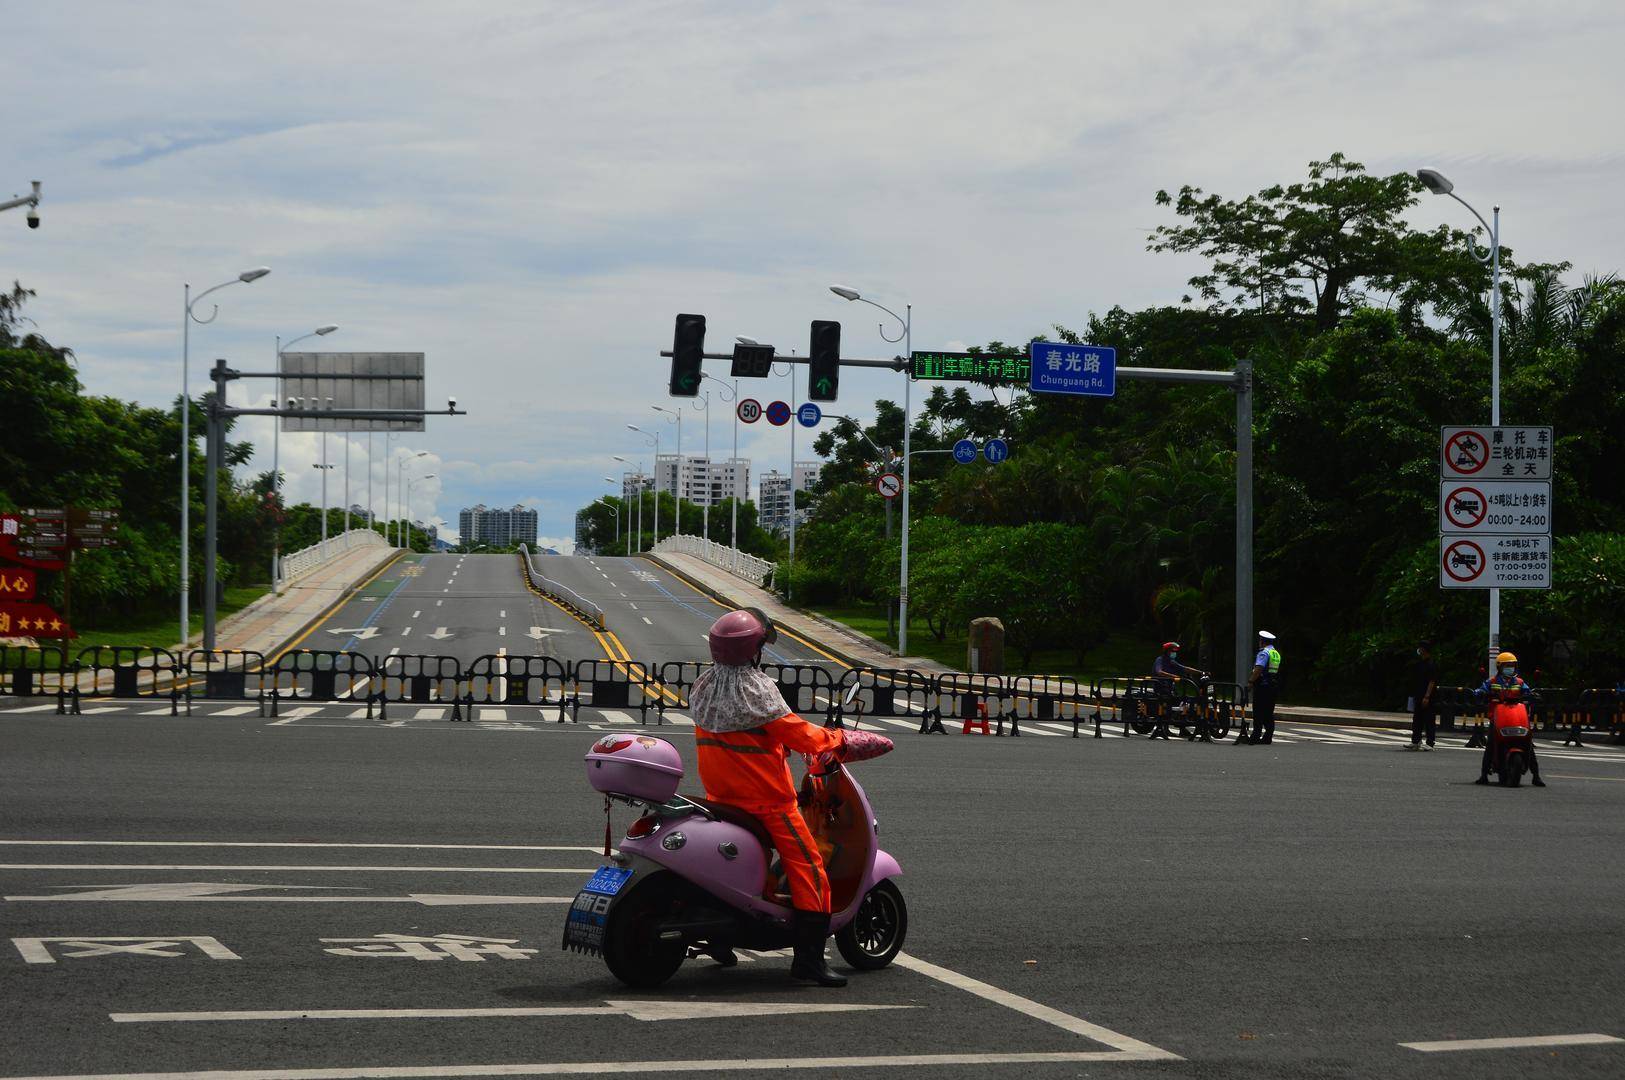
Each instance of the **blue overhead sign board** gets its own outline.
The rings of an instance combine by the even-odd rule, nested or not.
[[[822,415],[819,405],[809,402],[801,404],[797,411],[798,422],[805,427],[814,427],[821,421]]]
[[[1116,352],[1114,348],[1075,344],[1035,341],[1030,344],[1030,388],[1033,392],[1091,396],[1115,396]]]
[[[957,441],[953,448],[953,456],[956,462],[963,464],[973,463],[979,455],[978,448],[973,440],[966,438]]]

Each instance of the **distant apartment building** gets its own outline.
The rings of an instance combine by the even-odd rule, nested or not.
[[[374,524],[372,512],[359,504],[351,504],[349,511],[352,518],[352,528],[364,528]]]
[[[464,545],[484,544],[494,547],[506,547],[518,544],[536,545],[538,530],[538,516],[535,510],[516,505],[510,509],[492,509],[480,504],[474,507],[461,509],[459,516],[459,534]]]
[[[757,505],[759,525],[768,531],[778,533],[788,532],[792,505],[791,476],[774,469],[761,475]],[[794,469],[794,490],[805,491],[817,479],[822,462],[796,462]],[[797,520],[798,526],[807,520],[807,511],[802,510]]]
[[[626,502],[636,502],[640,490],[647,493],[653,491],[654,476],[647,474],[642,474],[635,472],[625,472],[622,477],[622,491],[621,498]]]
[[[750,497],[750,460],[735,458],[714,460],[702,455],[689,455],[663,454],[657,456],[654,475],[660,492],[678,492],[682,498],[700,506],[714,506],[729,498],[745,501]]]
[[[574,549],[577,554],[592,554],[596,551],[589,542],[590,527],[588,517],[585,511],[578,511],[575,516]]]

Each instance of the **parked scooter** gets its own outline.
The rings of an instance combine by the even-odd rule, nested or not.
[[[1518,686],[1493,689],[1489,696],[1489,721],[1492,756],[1491,763],[1501,785],[1515,787],[1520,786],[1522,776],[1527,772],[1532,749],[1532,735],[1524,697]]]
[[[730,805],[675,794],[684,774],[680,753],[663,739],[631,733],[606,735],[585,756],[588,783],[610,800],[642,808],[607,866],[601,866],[576,897],[564,926],[563,948],[602,955],[612,975],[633,988],[653,988],[665,982],[689,958],[707,954],[726,959],[732,949],[776,950],[793,946],[794,920],[787,884],[779,874],[770,837],[753,816]],[[877,970],[888,965],[901,949],[907,931],[907,907],[894,879],[903,872],[895,859],[877,846],[878,824],[863,790],[843,764],[831,760],[822,776],[810,770],[801,785],[802,814],[817,842],[830,884],[834,935],[841,956],[857,970]]]

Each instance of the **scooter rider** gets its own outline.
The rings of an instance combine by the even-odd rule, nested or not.
[[[1505,651],[1496,656],[1497,674],[1492,678],[1486,680],[1476,692],[1478,699],[1493,701],[1502,693],[1515,690],[1520,699],[1527,700],[1534,696],[1536,690],[1517,674],[1517,657],[1509,651]],[[1497,734],[1497,726],[1492,721],[1481,764],[1481,775],[1475,783],[1487,785],[1494,755],[1494,745]],[[1529,742],[1528,762],[1533,786],[1542,787],[1546,786],[1540,776],[1533,738]]]
[[[1182,678],[1194,680],[1203,677],[1208,673],[1182,664],[1177,660],[1181,646],[1177,641],[1168,641],[1163,643],[1161,652],[1154,662],[1152,670],[1153,685],[1156,696],[1163,699],[1171,699],[1174,695],[1178,680]],[[1167,738],[1166,719],[1166,709],[1162,721],[1157,732]],[[1203,741],[1211,741],[1204,721],[1201,730]]]
[[[833,987],[846,986],[847,979],[827,968],[823,953],[830,930],[830,887],[817,844],[799,810],[788,758],[791,751],[818,756],[841,748],[844,732],[812,725],[793,714],[774,681],[758,669],[762,648],[776,639],[776,631],[764,612],[748,608],[727,613],[710,626],[708,641],[715,665],[697,678],[689,697],[694,719],[699,773],[708,799],[733,805],[755,816],[771,837],[787,876],[795,915],[794,977]],[[726,965],[733,957],[725,953],[716,958]]]

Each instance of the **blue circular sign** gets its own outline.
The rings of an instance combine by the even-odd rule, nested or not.
[[[821,409],[814,403],[809,402],[801,405],[797,411],[797,420],[802,426],[810,428],[816,426],[820,421],[822,416]]]
[[[775,426],[783,426],[791,419],[791,409],[784,401],[773,401],[766,408],[765,415],[769,422]]]
[[[985,457],[991,463],[997,464],[1007,459],[1009,455],[1008,443],[1004,440],[995,438],[987,441],[984,446],[983,451]]]
[[[978,450],[974,441],[967,438],[956,442],[953,449],[953,456],[956,462],[963,464],[968,464],[975,461],[978,456]]]

